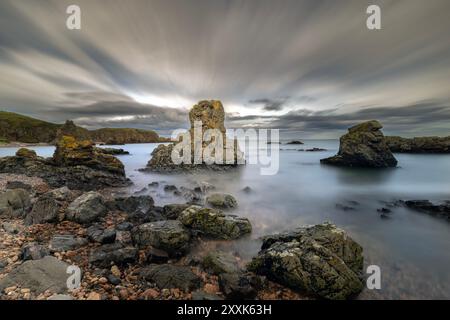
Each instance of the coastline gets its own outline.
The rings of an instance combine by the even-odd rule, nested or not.
[[[6,143],[0,143],[0,148],[9,148],[22,147],[26,148],[27,147],[38,147],[49,146],[53,146],[52,144],[46,143],[32,143],[14,142],[10,142]]]

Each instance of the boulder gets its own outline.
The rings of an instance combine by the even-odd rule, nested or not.
[[[112,243],[116,240],[116,231],[113,229],[105,229],[102,227],[98,225],[93,225],[87,228],[87,235],[90,241],[101,243],[103,244]]]
[[[11,190],[7,190],[3,192],[0,192],[0,216],[3,216],[7,218],[22,218],[26,214],[29,209],[31,205],[31,201],[29,193],[23,189],[15,189]]]
[[[22,260],[26,261],[27,260],[38,260],[50,255],[50,251],[48,247],[39,244],[35,242],[31,242],[24,245],[21,250],[22,250],[21,255]]]
[[[177,220],[167,220],[163,221],[160,221],[143,224],[135,228],[132,234],[134,243],[141,248],[149,246],[166,251],[170,256],[177,256],[185,253],[189,247],[190,235],[189,231],[185,228],[181,222]]]
[[[201,280],[198,276],[194,274],[190,268],[186,266],[182,266],[167,264],[163,265],[156,264],[148,266],[141,271],[141,277],[150,282],[156,284],[157,287],[161,289],[168,289],[177,288],[187,292],[194,290],[199,288],[201,284]]]
[[[220,210],[208,208],[201,208],[203,207],[193,205],[183,211],[179,218],[183,225],[191,229],[199,231],[204,235],[211,238],[229,240],[239,238],[249,233],[252,231],[252,227],[248,219],[238,217],[234,215],[226,215]]]
[[[115,205],[118,210],[128,213],[132,214],[138,211],[141,213],[148,213],[150,209],[152,209],[154,205],[154,201],[152,197],[147,195],[143,195],[139,196],[121,197],[115,199]]]
[[[32,190],[32,186],[28,184],[24,183],[20,181],[7,181],[6,188],[7,189],[23,189],[27,191],[27,192],[31,192]]]
[[[298,291],[304,292],[327,299],[348,299],[360,293],[363,288],[363,283],[361,278],[363,267],[362,247],[351,239],[344,231],[329,223],[319,225],[304,227],[288,233],[266,237],[263,242],[261,250],[248,266],[249,270],[265,276],[274,281]]]
[[[450,203],[449,201],[439,204],[435,204],[428,200],[410,200],[404,202],[405,206],[413,210],[429,214],[430,215],[450,219]]]
[[[72,235],[54,235],[50,241],[50,243],[49,247],[51,251],[56,252],[61,252],[74,250],[87,244],[88,242],[85,238],[77,237],[76,237]]]
[[[21,149],[17,150],[15,155],[18,157],[22,158],[26,158],[33,159],[37,158],[37,156],[36,151],[25,148],[19,148]]]
[[[223,293],[227,299],[234,300],[244,300],[255,299],[256,296],[259,290],[263,287],[264,283],[263,279],[251,273],[244,273],[236,272],[234,273],[223,273],[219,275],[219,285],[220,289]]]
[[[36,260],[30,260],[26,261],[22,264],[14,269],[8,274],[4,278],[0,279],[0,293],[6,288],[13,286],[18,286],[22,288],[28,288],[37,295],[47,290],[53,293],[63,293],[67,292],[67,280],[69,276],[66,272],[69,265],[51,256],[47,256],[42,259]]]
[[[207,197],[206,200],[207,204],[208,204],[216,208],[227,209],[231,209],[236,208],[238,204],[236,199],[232,195],[228,194],[218,193],[214,193]]]
[[[163,207],[163,217],[169,220],[174,220],[178,219],[179,215],[186,209],[191,205],[185,204],[168,204]]]
[[[82,195],[74,200],[69,206],[66,211],[66,219],[72,221],[79,223],[84,224],[90,223],[96,221],[107,213],[107,208],[103,199],[102,195],[97,192],[92,191]]]
[[[37,224],[52,223],[57,222],[59,216],[60,210],[60,204],[51,196],[47,194],[43,194],[45,195],[40,196],[34,204],[32,209],[30,213],[26,216],[25,220],[25,224],[30,225]]]
[[[137,261],[138,255],[138,251],[136,248],[129,246],[124,246],[115,242],[114,244],[106,244],[92,250],[89,258],[89,262],[97,266],[104,268],[109,268],[113,265],[123,265],[129,263],[133,263]]]
[[[17,234],[23,231],[24,229],[24,227],[20,224],[12,222],[3,222],[1,225],[1,226],[7,233],[12,234]]]
[[[169,255],[166,251],[151,247],[150,247],[145,252],[147,260],[148,263],[152,263],[156,264],[165,263],[169,260]]]
[[[354,167],[364,167],[381,168],[394,167],[397,165],[397,161],[387,145],[383,133],[379,130],[383,127],[378,121],[372,120],[355,126],[350,128],[348,133],[340,138],[340,146],[338,154],[335,156],[321,160],[321,163],[330,165]]]
[[[205,269],[216,275],[224,273],[238,273],[239,269],[237,262],[234,256],[228,252],[220,251],[215,250],[208,253],[203,259],[202,264]]]

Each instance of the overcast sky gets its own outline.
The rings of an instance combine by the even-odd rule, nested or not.
[[[261,127],[282,129],[300,137],[322,138],[339,136],[350,126],[364,120],[379,119],[388,134],[415,135],[450,135],[450,0],[395,0],[389,1],[337,0],[242,0],[141,0],[1,0],[0,5],[0,109],[21,113],[56,122],[72,119],[77,123],[90,128],[106,126],[156,129],[163,133],[186,126],[188,108],[200,99],[219,99],[224,102],[228,127]],[[369,4],[379,4],[382,10],[382,30],[372,32],[366,28],[366,9]],[[82,11],[82,30],[67,30],[65,9],[71,4],[78,4]]]

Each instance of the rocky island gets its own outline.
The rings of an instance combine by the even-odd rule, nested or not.
[[[426,137],[404,138],[396,136],[387,136],[385,139],[388,146],[391,151],[395,153],[406,153],[429,154],[443,154],[450,153],[450,137]]]

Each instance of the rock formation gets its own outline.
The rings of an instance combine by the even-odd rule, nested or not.
[[[364,288],[361,279],[363,264],[362,248],[342,230],[331,224],[326,223],[321,225],[300,228],[295,231],[283,234],[266,237],[263,242],[261,250],[248,266],[249,270],[265,276],[274,281],[299,291],[304,292],[328,299],[347,299],[359,293]]]
[[[366,167],[379,168],[394,167],[397,165],[397,161],[387,145],[383,133],[379,130],[383,127],[377,120],[367,121],[353,127],[349,128],[349,132],[340,138],[340,146],[338,154],[335,156],[321,160],[321,163],[330,165],[354,167]]]
[[[98,188],[113,186],[118,187],[127,185],[129,182],[126,178],[123,164],[118,159],[113,156],[97,152],[92,142],[88,141],[78,141],[74,138],[69,136],[63,136],[59,141],[53,157],[48,159],[37,156],[36,153],[27,149],[20,149],[14,157],[8,157],[0,158],[0,173],[12,173],[43,178],[50,186],[55,187],[67,186],[72,189],[85,190],[94,190]]]
[[[435,154],[444,153],[450,153],[450,137],[416,137],[411,139],[394,136],[386,136],[386,142],[391,152],[398,153],[431,153]]]
[[[191,171],[197,169],[225,170],[236,166],[241,163],[242,155],[235,140],[230,143],[232,150],[228,150],[228,152],[233,152],[234,156],[233,163],[226,163],[225,156],[227,152],[227,142],[231,142],[226,137],[226,130],[224,124],[225,113],[222,102],[215,100],[209,101],[201,101],[196,105],[194,105],[189,114],[189,118],[191,125],[189,132],[191,139],[191,164],[184,163],[177,165],[173,163],[171,155],[175,144],[163,145],[159,145],[152,153],[152,157],[144,170],[148,171],[165,172]],[[194,143],[195,138],[195,125],[201,121],[201,128],[199,127],[202,139],[205,131],[209,129],[216,129],[220,131],[223,137],[223,153],[224,157],[223,164],[213,164],[207,165],[204,160],[201,164],[194,164],[194,152],[198,152],[204,155],[205,148],[210,142],[201,141],[203,142]],[[202,149],[195,150],[195,145]]]

